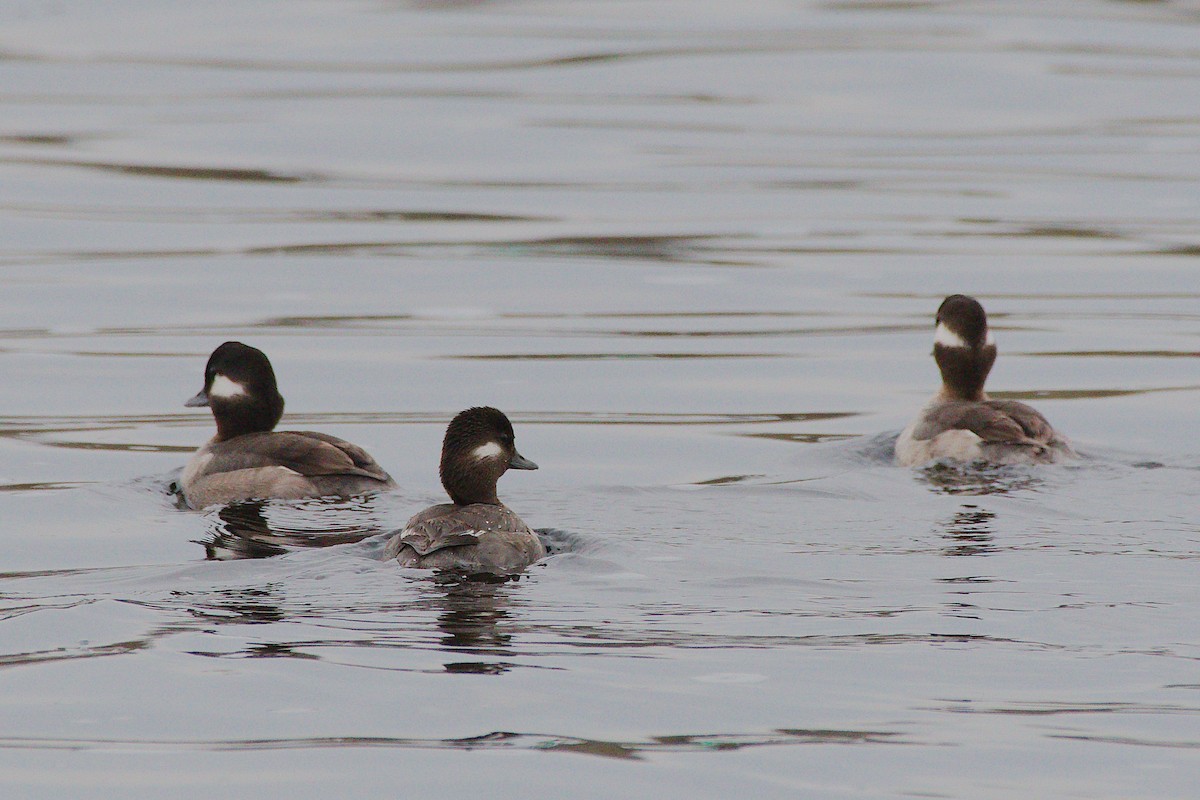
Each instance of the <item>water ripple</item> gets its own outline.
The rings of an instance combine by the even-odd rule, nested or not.
[[[254,752],[285,750],[375,748],[414,750],[532,750],[581,754],[620,759],[637,759],[643,754],[735,751],[752,747],[788,745],[826,745],[911,744],[900,731],[813,729],[777,729],[766,733],[724,733],[652,736],[643,740],[625,741],[598,740],[566,735],[509,732],[499,731],[477,736],[443,739],[392,737],[311,737],[199,740],[111,739],[0,737],[0,748],[21,750],[42,749],[54,750],[155,751],[231,751]]]

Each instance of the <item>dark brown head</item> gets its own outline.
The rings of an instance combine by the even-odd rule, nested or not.
[[[271,431],[279,421],[283,413],[284,401],[277,388],[276,379],[270,362],[262,351],[238,342],[229,341],[219,346],[211,355],[206,366],[204,388],[184,405],[190,407],[210,407],[217,424],[217,440],[221,441],[248,433]]]
[[[459,505],[477,503],[500,504],[496,489],[498,479],[509,469],[538,469],[537,465],[521,456],[516,450],[513,428],[507,417],[497,409],[489,407],[474,407],[459,413],[451,422],[445,434],[439,471],[443,485],[453,502]]]
[[[985,398],[983,390],[986,379],[996,359],[997,350],[987,324],[987,316],[981,304],[972,297],[956,294],[946,298],[937,311],[933,354],[942,376],[944,393],[955,399],[977,400]]]

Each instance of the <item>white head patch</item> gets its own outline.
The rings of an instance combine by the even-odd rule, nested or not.
[[[936,325],[934,342],[943,346],[957,348],[967,348],[968,346],[965,340],[943,323],[940,322]]]
[[[472,451],[472,455],[478,460],[483,460],[498,457],[504,454],[504,450],[498,442],[492,441],[477,447]]]
[[[245,395],[246,391],[243,385],[232,380],[222,374],[217,374],[206,394],[211,398],[216,398],[227,399],[239,396]]]

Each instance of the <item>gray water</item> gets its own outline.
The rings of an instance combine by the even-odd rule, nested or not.
[[[1200,671],[1197,399],[1200,395],[1200,6],[1191,2],[666,2],[203,2],[15,0],[0,6],[0,780],[4,797],[455,797],[1194,798],[1200,765]],[[270,354],[289,404],[284,427],[319,429],[364,445],[401,487],[376,499],[192,512],[177,509],[167,489],[175,472],[212,432],[211,417],[181,404],[200,387],[206,355],[224,339],[242,339]],[[515,583],[469,582],[399,569],[379,559],[384,533],[442,495],[435,475],[441,434],[455,411],[485,402],[510,412],[521,450],[543,469],[504,477],[500,494],[555,550]],[[1085,454],[1060,468],[905,470],[890,465],[892,440],[938,384],[929,348],[936,304],[953,291],[978,295],[989,309],[1001,352],[989,389],[1035,403]]]

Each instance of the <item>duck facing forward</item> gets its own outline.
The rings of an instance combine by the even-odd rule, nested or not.
[[[284,398],[279,394],[272,366],[263,351],[232,340],[213,350],[206,367],[204,389],[184,404],[189,407],[210,407],[217,425],[217,434],[196,452],[183,471],[179,484],[186,505],[195,509],[249,499],[293,499],[327,496],[349,496],[394,487],[391,477],[362,448],[331,435],[306,431],[273,431],[283,414]]]
[[[988,328],[986,313],[978,301],[966,295],[951,295],[944,300],[937,312],[933,354],[942,376],[942,388],[901,434],[895,446],[896,460],[902,466],[919,465],[942,457],[972,462],[979,460],[997,464],[1053,463],[1075,455],[1068,441],[1035,409],[1019,401],[990,399],[984,391],[984,384],[997,355],[994,339]]]
[[[453,502],[432,506],[412,517],[404,529],[395,535],[385,549],[385,558],[397,558],[401,566],[452,569],[476,573],[507,574],[517,572],[545,556],[546,551],[535,533],[511,510],[497,499],[497,481],[509,469],[535,470],[538,466],[517,452],[511,423],[503,413],[492,407],[474,407],[459,413],[449,424],[444,438],[439,471],[443,486]]]

